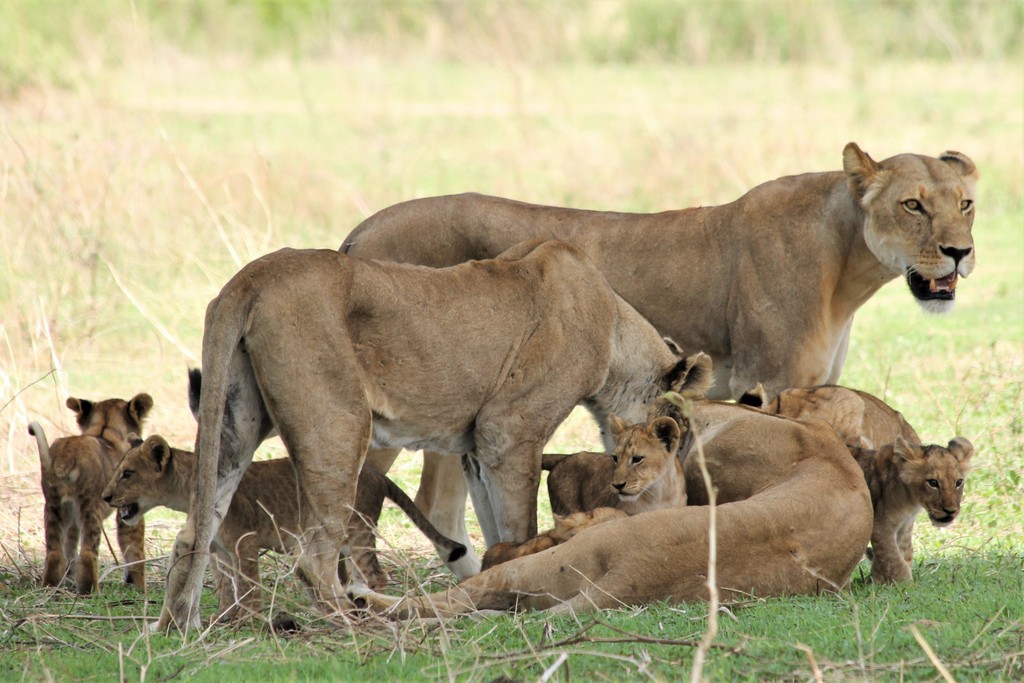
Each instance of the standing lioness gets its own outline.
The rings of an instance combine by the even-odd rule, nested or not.
[[[688,366],[646,320],[614,293],[592,262],[576,247],[559,241],[519,245],[500,258],[438,269],[372,262],[327,250],[281,250],[250,263],[231,279],[208,307],[204,330],[196,478],[188,519],[174,546],[161,624],[188,628],[199,619],[198,603],[208,551],[240,479],[261,440],[278,431],[292,459],[312,525],[297,566],[320,604],[339,608],[344,595],[337,574],[337,558],[345,543],[357,477],[368,446],[422,448],[462,457],[479,521],[488,545],[501,541],[523,541],[536,534],[536,501],[543,445],[575,405],[582,403],[600,417],[614,413],[636,423],[646,418],[648,404],[684,376]]]
[[[660,331],[691,352],[702,351],[712,356],[717,379],[707,398],[736,398],[760,381],[771,398],[782,389],[838,382],[845,359],[855,312],[887,282],[904,276],[914,297],[928,312],[951,309],[959,277],[967,277],[976,266],[973,236],[976,166],[966,155],[949,150],[936,157],[905,153],[877,162],[851,142],[842,151],[842,170],[782,177],[760,185],[728,204],[646,214],[593,211],[537,205],[475,194],[416,199],[385,208],[364,221],[347,236],[341,250],[358,257],[435,266],[492,257],[523,239],[564,239],[581,247],[595,262],[615,290]],[[465,542],[462,513],[465,497],[457,467],[427,454],[417,503],[444,533]],[[372,456],[385,470],[396,454]]]

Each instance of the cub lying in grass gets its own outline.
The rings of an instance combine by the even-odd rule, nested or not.
[[[48,445],[44,430],[36,421],[29,424],[28,433],[36,438],[41,466],[41,485],[44,498],[44,519],[46,554],[42,583],[44,587],[59,585],[69,570],[73,568],[77,593],[84,595],[98,590],[99,574],[97,557],[103,522],[112,511],[101,499],[102,488],[128,446],[127,437],[130,432],[141,432],[143,420],[154,404],[149,394],[138,394],[129,401],[114,398],[96,402],[70,397],[65,404],[76,414],[81,434],[57,439]],[[117,519],[117,537],[125,565],[125,581],[141,590],[145,587],[144,564],[144,525],[129,526]]]
[[[555,512],[555,529],[521,544],[499,543],[487,550],[483,560],[483,570],[512,559],[544,550],[564,542],[586,528],[608,520],[658,509],[681,507],[686,505],[685,480],[681,463],[676,454],[681,439],[681,427],[676,419],[666,416],[658,416],[646,424],[628,425],[616,416],[610,416],[609,421],[615,449],[611,455],[584,453],[562,456],[545,455],[546,464],[569,462],[559,468],[561,479],[553,471],[552,475],[568,489],[573,473],[583,474],[583,478],[571,481],[572,497],[584,503],[591,503],[578,493],[585,490],[584,481],[595,479],[603,483],[601,490],[594,495],[601,503],[565,515]],[[602,471],[595,475],[585,469],[594,460],[599,461]],[[555,494],[552,498],[552,508],[564,509],[566,505]]]
[[[952,524],[960,510],[965,479],[974,450],[971,442],[962,437],[953,438],[947,446],[910,444],[900,436],[895,442],[874,450],[849,447],[863,471],[871,496],[874,513],[874,520],[871,538],[872,557],[871,580],[877,583],[912,581],[912,531],[915,518],[923,508],[934,526],[943,527]]]
[[[215,541],[214,549],[220,562],[211,563],[216,577],[220,619],[248,618],[262,611],[258,557],[261,548],[284,553],[296,549],[303,541],[299,531],[304,528],[298,484],[290,458],[252,462],[243,476]],[[193,453],[170,447],[161,436],[151,436],[144,442],[137,440],[117,467],[103,494],[103,500],[119,510],[119,523],[130,525],[141,524],[144,513],[158,505],[187,513],[195,459]],[[396,503],[437,547],[443,560],[450,563],[466,553],[466,547],[440,535],[404,492],[388,478],[372,470],[364,469],[359,476],[356,506],[349,532],[354,544],[373,542],[374,528],[385,497]],[[387,581],[373,553],[363,553],[356,562],[356,568],[369,587],[382,587]],[[339,559],[338,570],[343,578],[347,573],[344,559]],[[373,527],[362,520],[373,520]]]

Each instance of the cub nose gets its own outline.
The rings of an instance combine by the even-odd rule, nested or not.
[[[112,494],[108,495],[104,495],[102,499],[108,504],[110,504],[112,500]]]
[[[612,485],[616,490],[621,492],[624,488],[626,484],[625,482],[620,482],[622,483],[613,483]]]
[[[953,259],[955,264],[958,265],[960,261],[971,253],[972,249],[970,247],[962,249],[954,247],[941,246],[940,248],[940,252]]]

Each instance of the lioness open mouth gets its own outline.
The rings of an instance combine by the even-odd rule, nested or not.
[[[954,300],[956,287],[959,279],[955,270],[945,277],[934,279],[925,279],[912,270],[908,270],[906,276],[907,283],[913,295],[919,300],[925,301],[932,300]]]
[[[137,503],[130,503],[119,508],[120,519],[125,522],[128,522],[134,518],[139,514],[139,507]]]

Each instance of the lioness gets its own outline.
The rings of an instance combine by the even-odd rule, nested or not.
[[[260,614],[262,608],[258,556],[261,549],[288,553],[299,546],[305,526],[294,467],[288,458],[252,462],[243,475],[215,539],[214,547],[220,561],[211,565],[218,582],[219,618],[230,619]],[[154,434],[144,441],[136,439],[111,476],[102,495],[103,500],[118,511],[118,520],[130,527],[142,523],[146,512],[158,505],[188,513],[190,493],[193,487],[194,457],[191,452],[170,447],[163,437]],[[374,529],[363,520],[377,521],[385,497],[395,502],[436,546],[444,561],[449,562],[465,554],[465,547],[439,534],[403,491],[384,475],[365,469],[360,473],[350,535],[353,545],[372,541]],[[387,580],[373,554],[365,554],[356,566],[362,578],[370,588],[382,588]],[[348,576],[343,559],[338,562],[339,576]]]
[[[874,522],[871,536],[872,556],[871,581],[881,583],[911,581],[912,533],[914,520],[923,507],[934,526],[943,527],[952,524],[960,511],[964,482],[974,450],[970,441],[962,437],[953,438],[947,446],[913,444],[898,435],[895,441],[876,450],[856,448],[851,449],[863,472],[869,488],[874,509]]]
[[[843,588],[865,551],[872,529],[871,499],[863,475],[834,430],[821,420],[795,421],[732,404],[695,401],[689,412],[691,427],[701,441],[720,503],[717,508],[717,572],[719,589],[724,599],[812,593]],[[486,609],[547,609],[558,612],[609,608],[665,600],[674,602],[706,599],[709,528],[709,506],[691,506],[659,510],[602,523],[553,548],[498,565],[442,592],[422,597],[394,598],[371,592],[359,596],[372,609],[398,616],[448,616]],[[686,467],[688,497],[707,503],[703,481],[693,485],[690,451]]]
[[[113,512],[103,501],[100,494],[107,479],[128,447],[127,437],[130,432],[141,432],[143,422],[154,403],[148,394],[140,393],[128,401],[114,398],[95,402],[70,396],[65,403],[76,415],[81,434],[57,439],[50,445],[39,422],[30,422],[28,430],[36,439],[41,464],[41,485],[44,498],[44,521],[46,556],[42,582],[43,587],[59,585],[70,567],[74,567],[76,591],[83,595],[98,590],[98,551],[103,521]],[[144,551],[144,526],[129,526],[117,519],[117,536],[125,566],[125,581],[141,590],[145,590]]]
[[[599,507],[592,510],[576,512],[565,515],[554,515],[554,528],[521,544],[502,542],[488,548],[483,557],[481,570],[485,570],[502,563],[524,556],[537,553],[565,542],[585,529],[610,520],[629,516],[625,511],[610,507]]]
[[[418,199],[391,206],[366,219],[347,236],[340,250],[359,257],[436,266],[492,257],[521,240],[538,237],[564,239],[581,247],[595,261],[614,289],[660,331],[690,351],[703,350],[712,356],[717,378],[708,398],[736,398],[760,381],[771,397],[784,388],[837,382],[845,360],[854,313],[884,284],[902,275],[914,297],[928,312],[951,309],[959,277],[967,277],[976,266],[973,236],[976,166],[966,155],[948,150],[937,157],[902,154],[877,162],[851,141],[842,152],[843,170],[790,176],[768,181],[729,204],[647,214],[589,211],[537,205],[473,194]],[[465,486],[455,462],[425,454],[423,478],[415,501],[445,534],[464,541]],[[385,472],[398,453],[370,455]]]
[[[203,338],[203,380],[197,448],[198,466],[188,520],[175,541],[160,625],[186,629],[198,623],[198,602],[208,549],[256,446],[274,431],[279,433],[293,462],[313,528],[296,566],[320,605],[335,608],[345,603],[335,564],[345,539],[358,474],[368,446],[431,450],[461,456],[487,545],[503,541],[522,542],[536,533],[536,502],[542,446],[575,405],[582,403],[600,418],[614,412],[635,423],[645,419],[649,403],[683,376],[688,365],[635,310],[618,297],[582,250],[565,242],[520,244],[499,258],[439,269],[373,262],[326,250],[281,250],[250,263],[232,278],[208,307]]]

